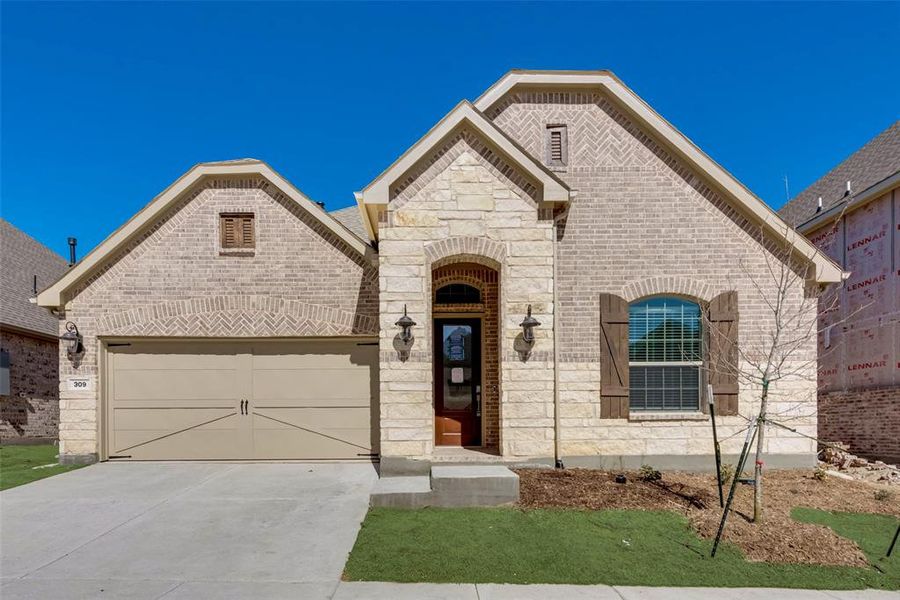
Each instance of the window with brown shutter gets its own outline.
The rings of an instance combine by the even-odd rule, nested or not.
[[[546,158],[545,162],[548,166],[563,167],[567,165],[567,130],[566,125],[548,125],[546,132],[546,140],[545,142],[546,150],[545,154]]]
[[[222,249],[243,250],[255,248],[254,215],[251,213],[222,213],[220,216],[220,241]]]
[[[693,412],[701,410],[701,371],[703,364],[702,322],[700,304],[678,297],[656,296],[636,301],[629,306],[630,410],[650,412]]]

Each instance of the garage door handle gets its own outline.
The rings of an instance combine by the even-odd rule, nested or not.
[[[247,409],[248,400],[241,400],[241,414],[244,415],[248,414]]]

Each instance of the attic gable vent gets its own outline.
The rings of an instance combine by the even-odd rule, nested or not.
[[[220,233],[221,247],[224,249],[251,249],[255,247],[254,215],[251,213],[222,213],[220,216]]]
[[[566,125],[555,124],[553,125],[547,125],[545,145],[545,161],[548,166],[557,167],[564,167],[567,163],[567,130]]]

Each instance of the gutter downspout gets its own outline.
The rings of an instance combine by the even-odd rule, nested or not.
[[[560,431],[560,413],[559,350],[559,338],[558,334],[559,322],[558,283],[557,284],[558,272],[557,264],[558,260],[558,242],[559,220],[568,214],[568,206],[566,209],[554,216],[553,223],[553,338],[554,351],[553,364],[554,373],[553,384],[554,419],[554,467],[560,469],[565,468],[561,456]]]

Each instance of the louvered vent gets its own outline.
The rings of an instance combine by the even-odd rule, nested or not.
[[[254,215],[251,213],[224,213],[220,215],[220,229],[221,247],[224,249],[251,249],[255,246],[254,223]]]
[[[562,132],[558,130],[550,131],[551,137],[550,152],[551,162],[562,162]]]
[[[554,166],[558,167],[567,165],[567,131],[565,125],[548,125],[546,132],[546,164],[549,166]]]

